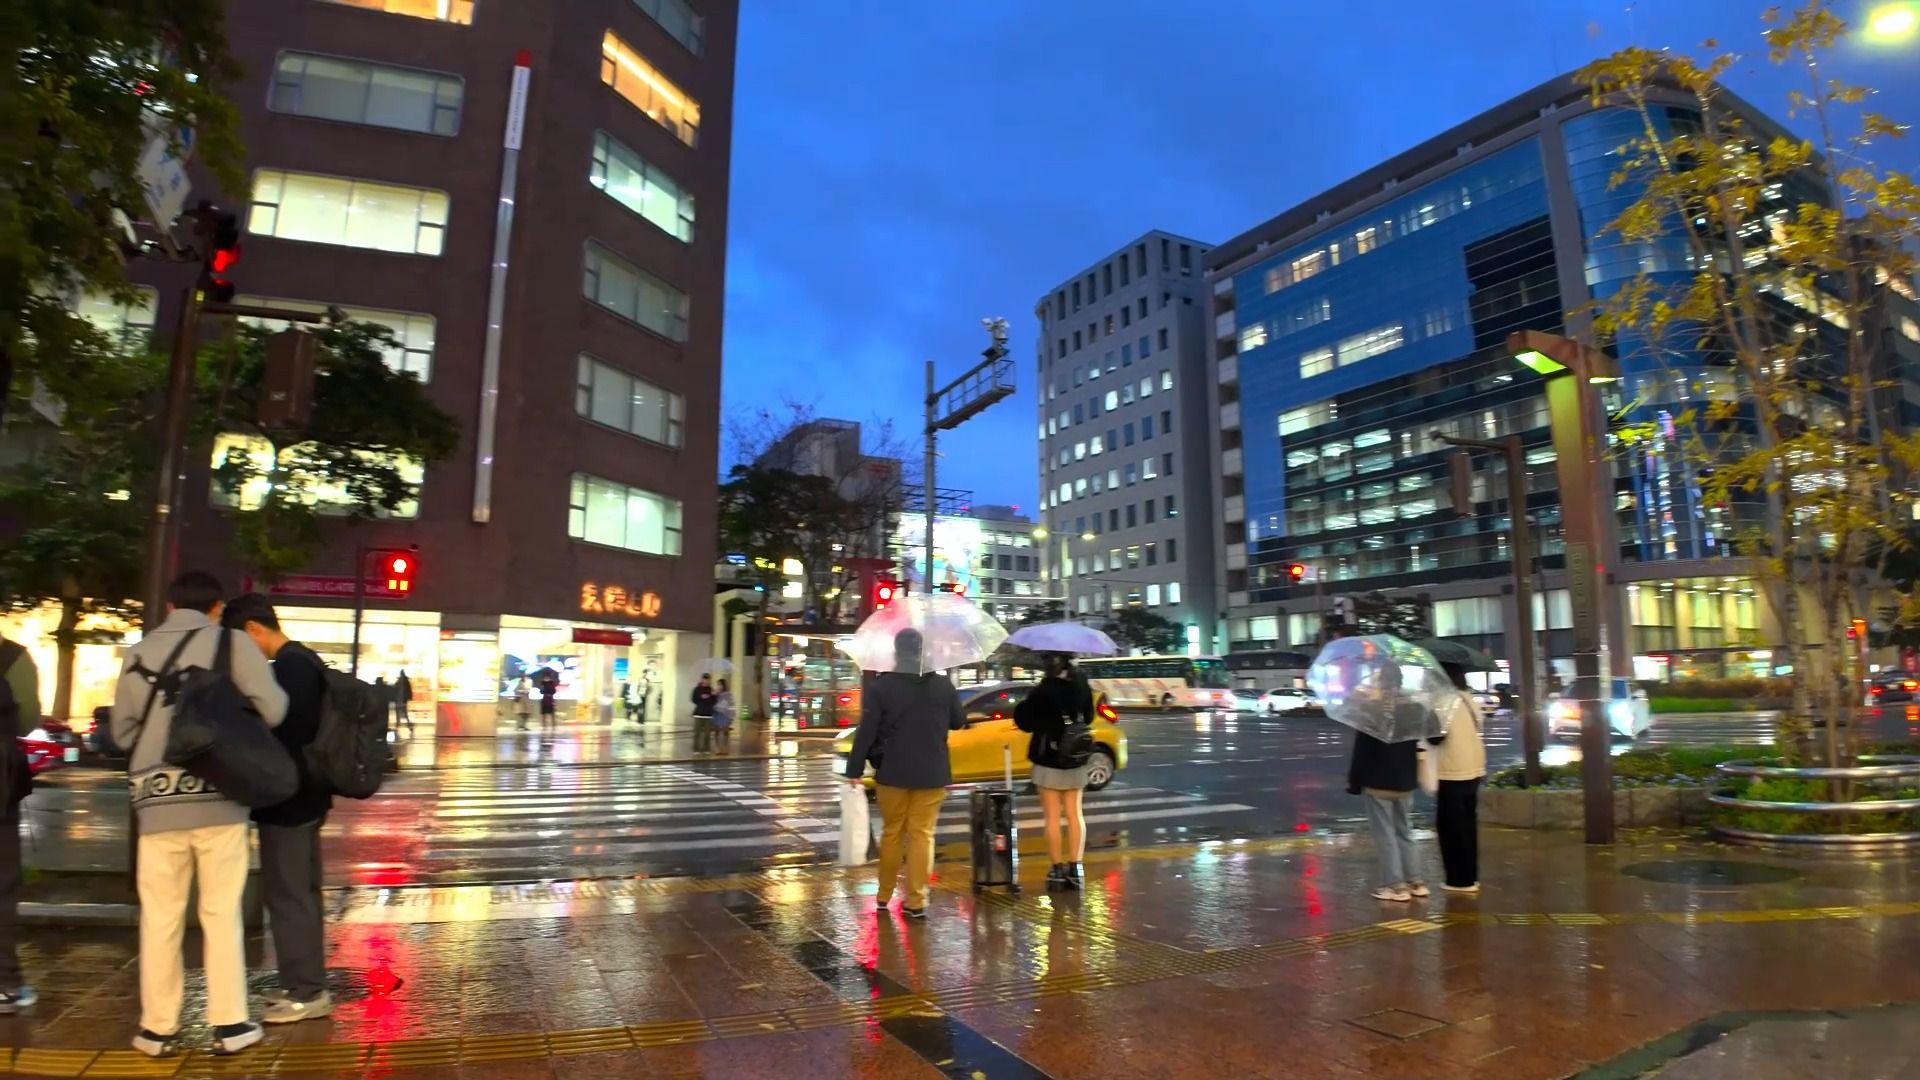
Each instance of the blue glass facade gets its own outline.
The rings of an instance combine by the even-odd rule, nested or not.
[[[1361,388],[1467,356],[1475,351],[1474,287],[1465,253],[1472,244],[1545,219],[1548,211],[1540,145],[1532,138],[1463,168],[1274,256],[1234,276],[1244,454],[1247,539],[1250,548],[1287,534],[1288,491],[1283,417]]]

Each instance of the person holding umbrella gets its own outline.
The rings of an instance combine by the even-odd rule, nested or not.
[[[1046,674],[1016,707],[1013,720],[1019,729],[1032,735],[1027,752],[1033,786],[1041,796],[1046,839],[1051,865],[1048,889],[1080,890],[1086,834],[1083,805],[1093,746],[1094,697],[1087,679],[1072,662],[1072,654],[1113,655],[1119,651],[1109,636],[1094,628],[1065,622],[1022,627],[1011,635],[1008,642],[1043,654]]]
[[[1445,729],[1444,735],[1429,740],[1435,747],[1438,788],[1436,795],[1436,827],[1445,875],[1443,886],[1449,892],[1478,893],[1477,794],[1486,772],[1486,753],[1481,727],[1483,715],[1468,690],[1464,667],[1443,661],[1442,666],[1457,690],[1450,698],[1443,699],[1437,711]]]

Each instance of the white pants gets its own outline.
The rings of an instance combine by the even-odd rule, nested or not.
[[[139,839],[137,884],[140,902],[140,975],[143,1029],[167,1037],[179,1032],[185,977],[182,947],[190,889],[198,882],[198,918],[204,940],[204,966],[208,991],[207,1023],[215,1027],[249,1021],[244,946],[243,897],[250,866],[249,825],[235,824],[140,835]]]

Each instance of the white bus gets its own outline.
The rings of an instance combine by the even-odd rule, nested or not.
[[[1233,709],[1235,704],[1224,662],[1216,657],[1144,656],[1111,658],[1088,658],[1077,663],[1095,690],[1105,693],[1110,704],[1120,708],[1199,709]]]

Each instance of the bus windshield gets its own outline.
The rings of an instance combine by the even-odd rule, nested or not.
[[[1229,687],[1228,675],[1223,662],[1217,659],[1196,659],[1192,661],[1193,671],[1193,685],[1200,688],[1217,689],[1225,689]]]

